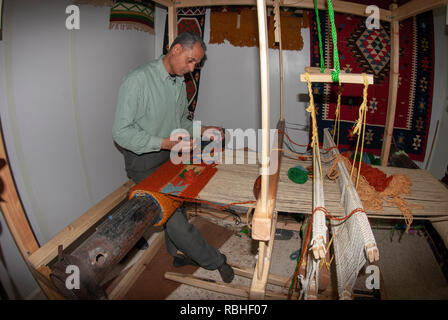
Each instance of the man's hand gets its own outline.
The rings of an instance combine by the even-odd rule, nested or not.
[[[223,140],[225,136],[225,135],[224,131],[222,127],[212,126],[203,126],[201,130],[201,135],[207,139],[210,140]]]
[[[180,150],[189,151],[193,149],[193,139],[190,139],[189,136],[181,133],[176,133],[178,134],[175,134],[170,137],[163,138],[162,141],[161,149],[170,150],[175,146],[178,145],[178,149]]]

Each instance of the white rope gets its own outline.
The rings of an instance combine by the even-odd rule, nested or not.
[[[334,247],[338,294],[340,299],[351,299],[351,294],[360,270],[366,263],[368,258],[371,262],[379,259],[377,245],[367,217],[364,212],[358,212],[343,222],[331,220],[331,226],[334,237],[333,241]],[[348,171],[344,163],[338,162],[339,175],[338,180],[341,193],[341,203],[344,207],[346,215],[350,214],[354,210],[358,208],[363,208],[362,203],[353,185],[348,186],[349,176]],[[327,128],[324,131],[324,148],[329,148],[335,145]],[[336,155],[339,153],[337,149],[331,149],[332,153]]]

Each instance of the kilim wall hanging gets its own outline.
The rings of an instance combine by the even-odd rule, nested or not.
[[[149,0],[137,0],[133,1],[130,0],[126,1],[116,1],[111,8],[110,15],[110,22],[109,29],[133,29],[141,31],[145,31],[155,35],[154,23],[155,7],[153,2]]]
[[[427,144],[432,105],[434,74],[434,43],[432,10],[400,22],[400,45],[399,84],[393,138],[398,148],[405,151],[412,160],[424,161]],[[381,152],[388,101],[390,62],[390,23],[381,21],[380,29],[367,29],[364,17],[335,13],[335,22],[337,27],[340,64],[341,72],[365,73],[374,74],[374,85],[369,85],[367,122],[364,151],[379,156]],[[353,134],[353,126],[358,117],[358,110],[362,100],[362,86],[345,83],[342,87],[341,112],[341,127],[339,137],[339,144],[341,151],[356,148],[356,138]],[[333,128],[337,101],[338,85],[329,83],[314,83],[313,90],[315,95],[320,140],[322,137],[324,127]],[[322,31],[324,56],[327,63],[332,63],[332,44],[328,16],[325,11],[319,11]],[[313,11],[309,11],[311,24],[310,32],[311,66],[319,66],[319,45],[315,15]]]
[[[205,7],[192,7],[190,8],[181,8],[177,9],[178,29],[178,34],[185,32],[197,33],[203,40],[206,9]],[[193,120],[196,107],[200,80],[200,69],[196,69],[191,73],[189,73],[184,76],[187,90],[187,98],[189,102],[188,108],[189,110],[189,114],[188,119]],[[168,18],[166,19],[165,28],[163,50],[163,54],[168,53]]]
[[[210,19],[210,43],[215,44],[223,44],[225,39],[234,46],[243,47],[251,47],[258,46],[258,23],[256,7],[252,6],[216,6],[211,8]],[[308,28],[308,16],[303,10],[292,8],[281,7],[282,46],[284,50],[301,50],[303,47],[303,40],[301,34],[301,28]],[[274,41],[274,23],[272,10],[269,6],[267,19],[268,27],[268,42],[269,48],[278,48]]]

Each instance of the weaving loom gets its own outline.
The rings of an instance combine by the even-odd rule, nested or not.
[[[367,217],[402,218],[402,213],[393,203],[385,203],[383,213],[365,209],[354,186],[359,173],[352,178],[348,167],[342,162],[337,163],[339,174],[338,183],[324,178],[325,168],[319,157],[325,153],[338,156],[339,152],[334,146],[333,138],[325,127],[323,149],[321,149],[316,134],[312,144],[314,155],[313,161],[282,158],[281,149],[270,150],[268,135],[263,135],[261,155],[258,163],[248,165],[247,158],[251,156],[250,151],[244,153],[242,164],[231,165],[221,164],[213,168],[203,185],[187,196],[223,205],[233,204],[248,210],[254,203],[253,188],[261,169],[266,169],[268,156],[278,157],[281,162],[277,173],[269,175],[264,173],[261,178],[261,187],[252,223],[259,246],[258,262],[254,270],[234,269],[241,275],[252,279],[251,288],[238,288],[239,292],[246,292],[245,298],[266,298],[266,284],[274,278],[269,275],[271,256],[278,211],[293,213],[305,213],[312,219],[311,228],[308,233],[310,248],[305,242],[302,259],[307,262],[295,279],[300,281],[301,286],[300,297],[307,299],[319,298],[320,267],[324,260],[329,260],[329,245],[333,244],[335,259],[338,295],[340,299],[352,299],[352,289],[360,269],[367,262],[374,263],[380,258]],[[47,295],[52,298],[61,298],[49,280],[49,267],[58,255],[58,247],[63,245],[66,249],[103,218],[107,219],[109,215],[123,200],[146,192],[131,182],[127,182],[41,247],[31,241],[32,237],[24,214],[2,206],[8,225],[15,225],[19,219],[23,227],[18,234],[13,227],[14,236],[33,274]],[[411,214],[427,219],[436,216],[446,216],[448,211],[448,192],[427,171],[390,168],[378,167],[388,175],[399,173],[407,175],[412,181],[409,194],[404,194],[402,198],[415,207]],[[274,5],[274,12],[279,12],[280,5],[297,6],[293,3],[257,0],[260,47],[260,62],[262,90],[262,130],[269,132],[269,81],[267,61],[266,5]],[[107,298],[121,299],[163,243],[163,237],[158,236],[148,250],[143,253],[125,275],[114,280],[115,287]],[[187,172],[193,172],[196,176],[209,170],[190,166],[173,168],[172,164],[166,164],[172,175],[150,191],[180,195],[189,188],[178,178],[192,178]],[[373,83],[373,76],[338,74],[338,66],[333,70],[317,70],[309,67],[301,81],[347,82],[367,85]],[[396,36],[399,21],[421,12],[416,6],[417,0],[399,10],[395,4],[389,10],[382,10],[382,17],[392,22],[392,35]],[[191,2],[162,0],[156,2],[168,8],[169,43],[175,38],[177,23],[177,8],[188,7]],[[287,171],[298,164],[306,166],[313,165],[313,180],[299,186],[288,179]],[[334,9],[341,12],[364,15],[365,6],[339,1]],[[203,280],[193,284],[209,289],[233,294],[234,288]],[[275,19],[275,36],[280,46],[280,90],[283,91],[281,30],[279,19]],[[382,159],[387,161],[390,144],[388,132],[394,128],[388,113],[385,127],[386,131]],[[325,0],[313,1],[309,0],[299,4],[305,8],[326,9]],[[391,97],[398,81],[398,69],[396,63],[391,64]],[[2,174],[7,185],[8,197],[15,190],[11,176]],[[281,114],[278,127],[279,132],[284,129],[283,96],[281,91]],[[432,9],[444,1],[430,1],[424,9]],[[279,148],[283,145],[283,132],[279,136]],[[326,217],[330,219],[330,230],[326,227]],[[163,180],[152,179],[150,183],[159,183]],[[398,55],[396,38],[394,54]],[[331,229],[333,240],[328,238]],[[212,5],[206,0],[205,5]]]

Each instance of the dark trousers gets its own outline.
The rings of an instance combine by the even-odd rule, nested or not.
[[[169,219],[164,226],[167,251],[174,257],[182,257],[176,253],[178,250],[185,254],[205,269],[214,270],[221,266],[225,260],[224,256],[216,249],[208,244],[208,243],[194,226],[188,222],[184,209],[179,208]],[[137,184],[153,172],[161,165],[169,160],[170,151],[163,151],[138,155],[127,150],[123,150],[127,175],[131,179]]]

